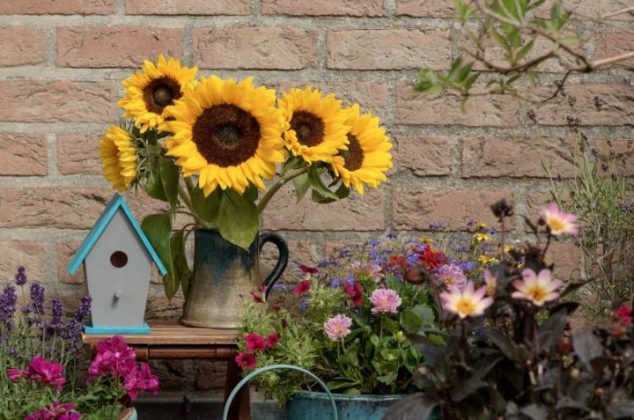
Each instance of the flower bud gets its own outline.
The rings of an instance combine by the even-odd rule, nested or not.
[[[581,372],[578,368],[574,368],[570,371],[569,375],[571,379],[576,380],[581,376]]]
[[[595,390],[595,395],[598,397],[602,397],[604,394],[604,389],[601,387],[597,387]]]
[[[572,350],[572,341],[567,337],[563,337],[558,341],[557,346],[557,351],[562,355],[570,353]]]

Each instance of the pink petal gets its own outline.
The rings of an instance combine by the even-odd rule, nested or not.
[[[483,286],[479,288],[473,293],[474,300],[475,299],[479,300],[483,298],[483,297],[486,293],[487,287],[485,286]]]
[[[542,284],[550,282],[552,277],[552,272],[548,269],[542,269],[537,276],[537,282]]]

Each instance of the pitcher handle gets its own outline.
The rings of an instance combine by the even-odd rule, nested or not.
[[[280,235],[271,232],[267,233],[261,234],[259,240],[259,249],[261,250],[265,243],[270,242],[274,244],[278,249],[279,255],[277,263],[271,272],[263,282],[263,286],[265,286],[265,297],[267,296],[275,283],[283,273],[288,263],[289,252],[287,243]]]

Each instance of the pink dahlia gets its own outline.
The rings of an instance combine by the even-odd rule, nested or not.
[[[577,217],[571,214],[566,213],[560,210],[555,202],[553,202],[547,207],[541,207],[539,214],[541,218],[546,224],[550,230],[550,234],[557,236],[564,234],[576,235],[578,231],[577,221]]]
[[[458,315],[461,318],[482,316],[487,308],[493,304],[493,299],[489,297],[485,297],[487,287],[485,285],[474,291],[474,282],[468,281],[463,290],[452,289],[447,292],[442,292],[439,296],[442,301],[443,308],[448,311]]]
[[[462,269],[457,265],[452,263],[453,264],[446,264],[442,266],[436,270],[436,275],[439,281],[443,284],[449,289],[455,289],[462,290],[465,286],[467,282],[467,278],[464,273]]]
[[[337,341],[344,338],[351,332],[350,328],[352,324],[352,319],[342,314],[338,314],[327,320],[324,324],[324,328],[325,332],[329,339],[333,341]]]
[[[374,291],[370,297],[370,301],[373,306],[372,313],[396,313],[398,308],[401,304],[401,299],[396,291],[389,289],[379,288]]]

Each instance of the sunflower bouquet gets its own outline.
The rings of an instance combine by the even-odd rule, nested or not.
[[[378,118],[362,111],[357,103],[347,108],[333,94],[327,95],[308,86],[303,89],[294,88],[279,97],[274,89],[254,85],[252,78],[239,81],[212,76],[197,78],[198,69],[185,67],[176,58],[166,58],[161,55],[156,62],[146,61],[142,70],[123,81],[124,97],[117,103],[124,111],[122,123],[107,129],[99,142],[104,174],[115,190],[122,191],[141,187],[149,196],[169,203],[169,209],[163,213],[146,216],[142,225],[162,259],[167,262],[169,274],[164,279],[167,296],[173,296],[181,284],[186,292],[189,273],[184,250],[187,234],[197,227],[218,229],[223,238],[243,248],[249,248],[259,229],[259,216],[278,190],[291,181],[299,201],[310,189],[312,201],[327,203],[348,197],[351,187],[363,195],[365,185],[376,188],[386,177],[386,172],[392,166],[391,143]],[[180,229],[173,229],[176,214],[188,215],[193,220]]]

